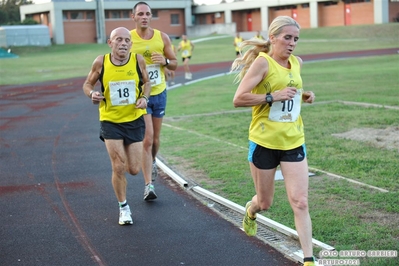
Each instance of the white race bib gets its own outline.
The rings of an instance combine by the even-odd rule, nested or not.
[[[161,84],[161,74],[160,65],[158,64],[150,64],[152,65],[147,65],[147,67],[146,68],[150,79],[151,85],[151,86],[155,86]]]
[[[109,85],[111,104],[114,106],[128,105],[135,104],[136,100],[136,84],[135,80],[125,80],[123,81],[111,81],[110,80]]]
[[[189,51],[187,50],[183,50],[182,53],[183,56],[189,56]]]
[[[273,102],[273,103],[270,109],[269,115],[269,119],[270,121],[281,122],[293,122],[297,120],[300,114],[301,108],[302,93],[303,91],[302,89],[298,89],[293,99],[277,102]]]

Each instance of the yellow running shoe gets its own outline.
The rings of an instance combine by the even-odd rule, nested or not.
[[[316,265],[315,262],[306,262],[305,261],[304,266],[315,266]]]
[[[255,236],[257,232],[257,227],[256,218],[250,218],[249,213],[248,215],[248,210],[251,204],[251,201],[248,201],[245,207],[245,215],[242,222],[243,228],[245,232],[248,236]]]

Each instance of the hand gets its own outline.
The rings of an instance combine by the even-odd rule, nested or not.
[[[311,91],[305,91],[307,92],[303,92],[302,96],[302,100],[307,103],[313,103],[315,99],[315,94]]]
[[[136,108],[141,109],[146,109],[147,107],[147,100],[144,98],[139,98],[138,100],[137,98],[136,104]]]
[[[91,94],[91,99],[93,104],[98,104],[104,99],[104,95],[103,97],[100,92],[96,91]]]
[[[297,89],[294,87],[286,87],[286,88],[280,91],[275,92],[272,94],[274,99],[274,101],[281,101],[290,100],[294,98],[297,92]]]
[[[161,54],[153,52],[151,56],[151,61],[152,59],[153,63],[163,65],[167,64],[166,63],[166,58]]]

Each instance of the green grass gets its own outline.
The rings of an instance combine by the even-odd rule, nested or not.
[[[355,128],[376,128],[399,127],[399,110],[359,106],[354,104],[345,104],[340,101],[376,104],[399,107],[399,55],[357,58],[333,61],[305,63],[302,72],[305,89],[316,92],[316,104],[303,106],[302,113],[305,126],[309,165],[313,168],[329,172],[389,190],[385,193],[319,173],[310,179],[310,189],[309,202],[313,225],[314,238],[332,245],[338,250],[399,250],[399,156],[398,151],[380,148],[366,142],[336,138],[332,134],[345,132]],[[233,108],[232,101],[237,85],[233,83],[234,75],[226,76],[193,84],[169,91],[167,111],[161,135],[160,157],[182,174],[207,189],[243,206],[255,192],[247,160],[248,131],[251,115],[249,108]],[[88,44],[84,45],[65,45],[46,47],[16,47],[12,50],[21,57],[17,59],[0,59],[0,84],[20,84],[86,76],[94,59],[97,55],[109,52],[108,45]],[[301,30],[301,39],[295,54],[309,54],[329,52],[390,48],[399,47],[399,23],[393,24],[325,28]],[[232,37],[196,43],[192,64],[234,60]],[[293,215],[286,196],[283,182],[276,182],[275,204],[264,215],[294,229]],[[361,265],[398,265],[398,259],[375,259],[367,258],[361,260]]]

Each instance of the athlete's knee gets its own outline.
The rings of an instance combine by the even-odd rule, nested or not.
[[[304,195],[300,196],[292,197],[290,200],[291,206],[294,212],[297,211],[307,211],[308,209],[308,197]]]
[[[151,149],[151,148],[153,144],[153,140],[154,142],[152,135],[151,137],[147,136],[146,136],[143,141],[143,145],[144,149]]]
[[[112,164],[112,168],[113,176],[115,176],[117,178],[123,177],[125,173],[125,167],[123,163],[121,162],[115,162]]]
[[[127,170],[130,175],[136,175],[140,172],[141,166],[142,165],[130,165]]]
[[[272,205],[273,201],[273,199],[260,199],[258,196],[258,203],[259,211],[265,211],[269,209]]]

